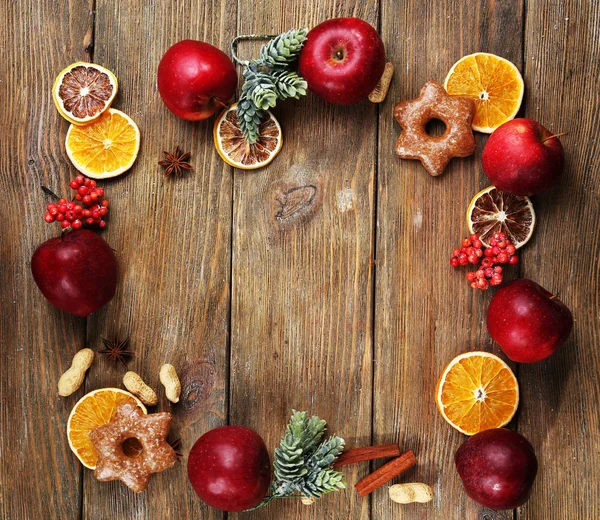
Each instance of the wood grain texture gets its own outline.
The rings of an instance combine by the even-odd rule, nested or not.
[[[178,119],[165,108],[156,89],[156,72],[160,59],[169,46],[185,38],[199,39],[226,48],[235,31],[235,15],[225,11],[225,3],[217,1],[157,2],[113,2],[98,0],[96,7],[95,61],[113,70],[119,79],[120,91],[114,106],[127,112],[139,125],[143,139],[138,160],[129,173],[106,185],[113,215],[105,236],[117,253],[121,270],[116,297],[106,308],[89,318],[88,345],[96,349],[101,343],[101,338],[116,334],[129,335],[135,355],[128,367],[137,372],[159,393],[160,402],[156,411],[169,411],[175,415],[170,438],[182,437],[182,451],[187,454],[198,437],[209,429],[227,421],[228,336],[231,209],[231,169],[221,161],[214,148],[212,137],[212,120],[193,124]],[[135,496],[121,482],[99,483],[90,472],[85,471],[83,516],[87,519],[126,518],[145,519],[160,519],[205,518],[222,518],[222,513],[206,506],[198,499],[188,482],[185,458],[172,469],[152,478],[147,492]],[[165,178],[158,164],[164,150],[173,151],[177,145],[193,154],[191,161],[197,171],[181,177]],[[179,372],[183,388],[180,404],[170,405],[159,382],[159,367],[166,362],[173,364]],[[87,389],[122,385],[123,369],[100,358],[103,370],[87,380]]]
[[[520,366],[519,377],[523,398],[518,419],[519,429],[533,444],[541,465],[532,497],[519,512],[518,518],[529,520],[597,519],[600,513],[600,491],[597,483],[600,477],[600,413],[598,408],[600,353],[599,251],[600,189],[600,145],[597,138],[600,115],[600,64],[597,58],[600,54],[600,14],[597,1],[589,0],[559,2],[533,0],[528,3],[525,32],[525,50],[526,114],[554,132],[565,131],[569,134],[561,138],[566,152],[566,168],[563,177],[550,191],[534,198],[538,220],[537,229],[524,257],[521,273],[554,293],[571,309],[574,317],[574,329],[569,341],[548,360],[536,364]]]
[[[86,59],[84,39],[91,23],[85,1],[70,9],[67,1],[41,1],[37,2],[0,2],[0,87],[2,134],[0,141],[0,192],[5,200],[0,209],[3,229],[0,240],[0,516],[5,519],[58,518],[77,518],[79,514],[81,466],[72,455],[66,441],[65,425],[71,407],[69,401],[58,397],[56,385],[61,373],[67,368],[74,353],[83,346],[85,339],[85,320],[61,313],[45,300],[34,283],[30,270],[30,259],[37,245],[61,233],[57,226],[48,226],[43,219],[45,205],[50,201],[40,188],[41,184],[49,185],[57,192],[68,193],[68,177],[69,163],[64,150],[63,120],[55,109],[51,95],[51,87],[55,76],[68,62]]]
[[[293,409],[306,410],[328,421],[329,432],[342,434],[349,447],[371,444],[372,292],[373,193],[376,146],[376,106],[368,103],[347,107],[328,105],[311,94],[299,103],[286,102],[275,112],[283,128],[284,149],[268,168],[251,173],[235,171],[232,294],[231,392],[230,423],[250,426],[262,434],[271,453],[280,440]],[[295,27],[312,27],[328,18],[356,15],[377,26],[378,2],[337,2],[324,1],[291,2],[239,0],[239,33],[277,33]],[[257,519],[305,518],[310,519],[369,519],[369,503],[350,489],[328,496],[310,508],[293,499],[276,501],[267,508],[246,517]],[[366,474],[367,464],[343,468],[347,481],[352,485]]]
[[[494,512],[483,509],[466,497],[454,466],[454,452],[466,438],[446,423],[436,409],[434,396],[436,383],[445,366],[458,354],[471,350],[490,350],[500,355],[498,347],[492,347],[484,323],[484,316],[491,294],[471,289],[465,279],[464,269],[454,270],[447,264],[451,252],[468,233],[464,216],[472,195],[490,184],[481,171],[480,159],[485,137],[477,133],[477,151],[467,159],[453,159],[445,173],[437,178],[430,177],[418,161],[399,160],[394,154],[394,144],[401,130],[391,115],[395,102],[416,98],[423,84],[431,79],[443,82],[452,65],[463,56],[478,51],[497,53],[520,65],[521,56],[522,6],[520,2],[431,2],[382,0],[382,34],[388,55],[394,62],[396,72],[386,100],[381,106],[379,124],[377,225],[374,375],[374,443],[399,442],[402,450],[413,449],[419,464],[395,481],[402,482],[426,482],[434,488],[434,500],[426,505],[417,504],[401,507],[391,502],[384,488],[373,494],[372,518],[480,519],[495,520],[512,518],[512,512]]]

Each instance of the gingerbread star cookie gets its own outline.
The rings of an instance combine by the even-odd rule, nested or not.
[[[165,439],[169,431],[172,419],[171,414],[167,413],[160,413],[145,415],[137,405],[125,401],[114,412],[109,423],[94,429],[89,434],[90,439],[99,456],[95,472],[96,478],[101,481],[122,480],[133,492],[140,492],[146,489],[151,474],[163,471],[173,466],[177,459],[176,453]],[[134,438],[139,450],[129,453],[124,448],[124,442]]]
[[[399,157],[407,159],[419,159],[430,175],[435,176],[442,174],[447,165],[453,157],[465,157],[474,153],[476,144],[472,131],[471,123],[475,114],[475,103],[468,98],[449,95],[441,84],[434,81],[428,81],[422,88],[419,97],[413,100],[400,102],[395,105],[393,112],[395,118],[402,128],[402,132],[396,143],[395,152]],[[426,124],[433,119],[439,119],[447,126],[443,135],[434,137],[426,133]]]

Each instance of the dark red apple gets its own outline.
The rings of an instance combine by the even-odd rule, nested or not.
[[[200,437],[193,446],[188,459],[188,475],[191,485],[202,500],[210,506],[226,511],[237,512],[252,508],[259,504],[266,495],[271,479],[271,472],[269,454],[261,437],[253,430],[239,426],[222,426],[209,431]]]
[[[45,298],[62,311],[84,317],[101,308],[113,298],[115,292],[117,279],[117,263],[115,255],[107,242],[94,232],[86,229],[79,229],[46,241],[37,248],[32,257],[31,266],[33,277]]]
[[[309,89],[327,102],[345,105],[353,104],[364,100],[376,86],[383,73],[385,65],[385,52],[383,43],[377,31],[365,21],[357,18],[339,18],[328,20],[316,26],[308,33],[306,42],[301,52],[299,60],[299,73],[307,82]]]
[[[548,190],[560,177],[564,168],[564,152],[560,140],[548,130],[534,120],[523,118],[519,118],[506,122],[492,133],[485,146],[482,155],[482,162],[483,170],[494,186],[501,190],[514,195],[529,196]]]
[[[176,116],[186,120],[194,121],[203,120],[214,114],[219,108],[224,106],[234,95],[237,84],[237,75],[234,64],[228,56],[216,47],[205,42],[193,40],[184,40],[175,44],[168,49],[160,61],[158,69],[158,90],[167,108]]]
[[[534,450],[528,440],[519,433],[504,428],[497,428],[483,431],[469,438],[457,451],[455,457],[455,464],[467,495],[476,502],[485,507],[503,510],[516,508],[525,503],[529,497],[537,473],[538,465]]]
[[[573,325],[572,313],[558,298],[533,281],[526,279],[517,279],[498,290],[491,300],[487,313],[487,326],[490,336],[496,341],[511,360],[522,363],[536,362],[545,359],[557,350],[569,338]]]

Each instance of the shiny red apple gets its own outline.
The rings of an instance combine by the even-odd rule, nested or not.
[[[222,107],[233,97],[237,84],[237,74],[233,63],[229,57],[216,47],[205,42],[193,40],[184,40],[175,44],[166,51],[159,64],[158,71],[158,90],[167,108],[176,116],[186,120],[194,121],[203,120],[209,117]]]
[[[345,105],[353,104],[365,99],[376,86],[383,73],[385,65],[385,52],[383,43],[377,31],[368,23],[358,18],[338,18],[328,20],[316,26],[308,33],[306,42],[301,52],[299,60],[299,73],[307,82],[309,89],[327,102]]]
[[[117,263],[115,255],[107,242],[94,232],[86,229],[79,229],[46,241],[35,250],[31,262],[31,270],[35,281],[45,298],[62,311],[84,317],[101,308],[113,298],[115,292],[117,279]]]
[[[528,440],[519,433],[503,428],[496,428],[483,431],[471,437],[461,445],[455,456],[455,464],[467,495],[476,502],[488,508],[503,510],[516,508],[525,503],[529,497],[537,473],[538,465],[534,450]]]
[[[498,290],[491,300],[487,313],[487,326],[490,336],[496,341],[511,360],[522,363],[536,362],[545,359],[557,350],[569,338],[573,325],[572,313],[558,298],[533,281],[526,279],[517,279]]]
[[[564,153],[562,145],[558,137],[535,121],[523,117],[506,122],[492,133],[485,146],[482,155],[482,162],[483,170],[494,186],[501,190],[514,195],[529,196],[548,190],[560,177],[564,168]]]
[[[269,454],[261,437],[253,430],[239,426],[222,426],[209,431],[200,437],[193,446],[188,459],[188,475],[191,485],[202,500],[209,505],[224,511],[237,512],[252,508],[259,504],[266,495],[271,479],[271,472]]]

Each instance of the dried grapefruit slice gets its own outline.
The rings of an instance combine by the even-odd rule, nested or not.
[[[223,160],[228,164],[237,168],[249,170],[260,168],[270,163],[280,151],[282,144],[282,133],[280,125],[270,111],[265,112],[266,116],[259,126],[259,139],[257,143],[251,144],[245,139],[239,126],[237,108],[236,103],[223,112],[216,121],[214,127],[214,140],[217,151]]]
[[[105,68],[95,64],[78,62],[68,66],[57,76],[52,89],[53,100],[60,114],[67,120],[76,125],[84,125],[96,119],[109,108],[118,90],[118,81],[112,72]]]
[[[67,433],[69,446],[84,466],[90,469],[95,469],[98,455],[89,438],[90,431],[109,422],[118,405],[124,402],[131,402],[136,404],[147,414],[147,410],[140,400],[128,392],[117,388],[103,388],[91,392],[82,397],[75,405],[68,419],[67,426]]]
[[[467,212],[467,224],[471,234],[477,234],[484,245],[489,248],[489,241],[496,232],[504,232],[516,248],[520,248],[528,242],[532,236],[536,225],[536,217],[532,202],[528,197],[512,195],[491,186],[476,194],[470,202]]]
[[[458,430],[467,435],[473,435],[481,431],[504,426],[509,423],[517,410],[519,399],[519,390],[517,380],[510,368],[505,362],[493,354],[475,351],[462,354],[453,359],[443,372],[436,389],[436,403],[440,412],[446,421]]]
[[[109,178],[122,174],[132,166],[138,154],[140,143],[140,133],[136,124],[129,116],[118,110],[110,108],[96,120],[84,126],[71,125],[67,133],[66,142],[66,151],[71,161],[78,170],[88,177],[99,179]]]
[[[524,84],[522,76],[516,66],[504,58],[488,53],[476,53],[464,57],[455,63],[445,79],[444,86],[449,94],[470,97],[475,102],[476,112],[472,124],[473,130],[485,133],[491,133],[502,124],[515,117],[520,107],[524,92]]]

